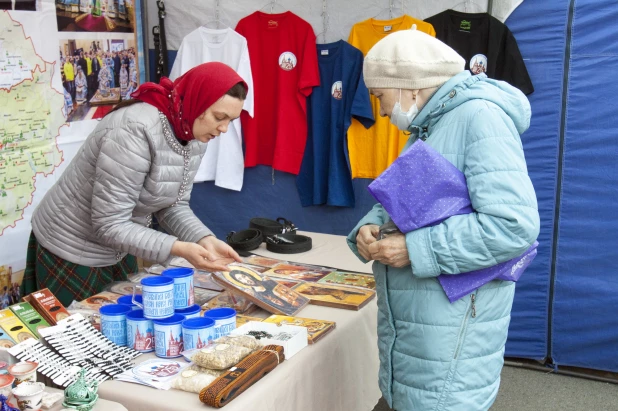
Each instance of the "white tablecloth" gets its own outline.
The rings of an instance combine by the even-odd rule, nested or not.
[[[359,311],[344,310],[310,305],[297,315],[301,317],[336,321],[336,329],[317,343],[305,348],[290,360],[283,363],[224,408],[231,411],[372,411],[381,396],[377,382],[378,371],[377,332],[377,307],[375,299]],[[203,410],[206,406],[199,401],[198,395],[175,390],[163,391],[144,386],[117,381],[110,381],[102,384],[99,389],[99,397],[123,404],[129,411]],[[353,271],[370,272],[370,266],[361,264],[346,246],[345,237],[313,233],[301,233],[313,237],[313,249],[306,253],[289,255],[268,253],[263,243],[257,254],[298,262],[325,265]],[[151,358],[154,354],[139,356],[139,362]]]
[[[92,411],[127,411],[127,408],[118,403],[107,400],[99,399],[95,405]],[[48,410],[50,411],[59,411],[65,409],[62,405],[62,400],[61,400]],[[62,390],[46,387],[44,391],[51,393],[63,393]]]

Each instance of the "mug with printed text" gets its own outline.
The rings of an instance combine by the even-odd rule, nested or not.
[[[174,313],[174,279],[168,277],[158,276],[145,278],[141,280],[140,285],[134,285],[132,303],[143,310],[144,317],[148,319],[161,319],[171,317]],[[142,303],[137,302],[136,289],[142,289]]]

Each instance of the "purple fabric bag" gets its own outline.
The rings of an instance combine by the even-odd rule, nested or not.
[[[474,212],[472,207],[464,174],[433,148],[418,140],[376,179],[368,187],[369,192],[382,205],[401,232],[406,233],[425,227],[436,225],[452,216]],[[538,243],[536,242],[522,256],[485,269],[455,275],[443,274],[437,277],[451,303],[495,279],[510,281],[517,281],[530,263],[536,256]]]

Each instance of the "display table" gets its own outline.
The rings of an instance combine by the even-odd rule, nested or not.
[[[229,411],[358,411],[373,410],[381,395],[377,383],[379,363],[377,345],[377,305],[375,299],[358,311],[352,311],[311,305],[302,310],[297,316],[332,321],[336,321],[336,329],[317,343],[305,348],[290,360],[283,363],[224,408]],[[101,385],[98,392],[100,397],[120,403],[132,411],[151,411],[175,409],[203,411],[206,406],[200,402],[197,394],[174,390],[162,391],[141,385],[109,380]],[[298,262],[324,265],[352,271],[370,272],[370,266],[362,264],[347,247],[345,237],[313,233],[300,233],[313,237],[313,249],[306,253],[289,255],[269,253],[264,244],[254,253],[270,257]],[[138,357],[138,362],[154,357],[154,353]]]
[[[127,411],[127,409],[122,405],[118,403],[107,400],[99,399],[95,405],[92,411]],[[62,400],[59,400],[53,407],[48,410],[51,411],[59,411],[65,409],[62,405]],[[46,386],[45,391],[49,393],[63,393],[63,390],[47,387]],[[14,397],[11,397],[10,402],[15,408],[16,401]]]

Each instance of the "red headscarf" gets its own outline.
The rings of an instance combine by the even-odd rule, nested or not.
[[[159,84],[148,82],[141,85],[130,97],[151,104],[160,110],[167,118],[173,127],[176,137],[183,140],[189,141],[194,139],[192,128],[194,121],[236,84],[241,83],[247,88],[246,82],[231,68],[223,63],[215,62],[200,64],[172,82],[168,77],[162,77]]]

